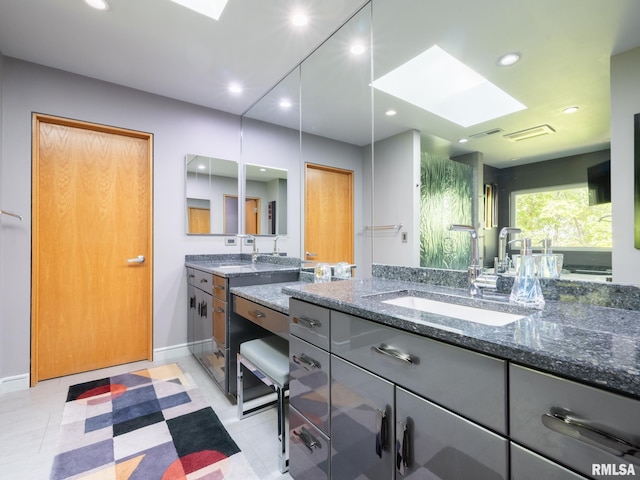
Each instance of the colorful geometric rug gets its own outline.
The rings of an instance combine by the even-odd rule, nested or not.
[[[146,369],[76,385],[70,387],[64,411],[56,456],[52,466],[51,480],[73,479],[94,480],[196,480],[243,480],[258,479],[246,459],[195,385],[176,364]]]

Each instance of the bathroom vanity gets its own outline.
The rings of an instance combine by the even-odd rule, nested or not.
[[[252,264],[250,255],[195,255],[185,257],[187,280],[187,333],[189,349],[223,392],[231,396],[236,396],[236,355],[242,342],[264,335],[260,327],[236,315],[233,311],[230,289],[237,286],[255,285],[296,281],[300,271],[298,259],[276,258],[267,257],[263,260]]]
[[[468,299],[460,289],[375,278],[284,288],[290,297],[290,465],[293,478],[428,478],[429,473],[448,479],[553,479],[609,478],[598,472],[638,472],[629,478],[640,478],[640,377],[640,315],[638,311],[597,307],[584,303],[549,301],[543,310],[514,310],[505,302]],[[500,326],[436,315],[414,307],[385,302],[408,294],[419,297],[517,316]]]

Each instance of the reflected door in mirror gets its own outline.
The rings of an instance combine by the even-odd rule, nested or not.
[[[205,208],[188,207],[188,233],[193,234],[207,234],[211,232],[210,225],[210,210]]]
[[[349,263],[353,263],[354,238],[353,233],[353,172],[319,165],[306,164],[305,171],[305,260],[316,262],[328,262],[332,263],[344,261]]]
[[[260,198],[246,198],[245,205],[245,234],[260,234]]]

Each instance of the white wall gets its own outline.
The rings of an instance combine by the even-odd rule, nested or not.
[[[1,225],[0,262],[0,379],[28,373],[30,357],[31,163],[31,114],[37,112],[154,133],[154,347],[159,348],[186,343],[186,285],[184,271],[184,254],[229,253],[232,247],[224,247],[222,238],[185,235],[185,202],[184,157],[188,153],[240,161],[240,118],[235,116],[21,61],[6,57],[4,64],[2,102],[1,197],[3,208],[16,210],[24,215],[24,221],[10,224],[4,218]]]
[[[414,129],[409,131],[375,142],[373,152],[374,156],[373,191],[374,204],[373,209],[373,224],[377,226],[403,224],[402,230],[380,230],[368,233],[373,239],[373,259],[375,263],[409,266],[418,266],[420,262],[420,222],[419,218],[420,206],[419,200],[420,188],[420,133]],[[407,242],[403,244],[401,237],[404,231],[407,235]]]
[[[634,135],[633,126],[634,114],[640,113],[640,47],[611,58],[611,173],[612,191],[612,218],[613,238],[612,261],[613,279],[614,283],[640,284],[640,250],[634,249]]]

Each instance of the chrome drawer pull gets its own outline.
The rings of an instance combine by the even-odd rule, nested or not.
[[[301,316],[299,317],[294,317],[294,323],[300,323],[304,326],[310,329],[316,327],[321,327],[322,323],[316,320]]]
[[[267,316],[264,313],[256,309],[255,311],[254,309],[254,314],[256,318],[264,318]]]
[[[311,371],[315,369],[321,369],[321,364],[317,361],[303,353],[299,357],[295,355],[292,356],[293,361],[297,364],[303,366],[306,370]]]
[[[631,456],[636,458],[640,458],[640,447],[616,436],[603,431],[586,424],[582,420],[569,416],[570,411],[558,408],[552,408],[550,413],[543,414],[541,418],[543,424],[548,428],[554,431],[571,437],[597,447],[603,448],[615,451],[619,457]]]
[[[217,314],[218,313],[224,313],[225,311],[224,309],[218,306],[219,307],[216,307]]]
[[[403,475],[405,474],[405,470],[409,465],[410,460],[409,457],[409,444],[408,427],[406,422],[398,421],[396,428],[396,469],[399,474]]]
[[[225,286],[215,285],[214,284],[214,289],[223,290],[225,290]]]
[[[301,427],[300,432],[293,430],[293,434],[297,436],[309,450],[313,454],[313,447],[320,449],[323,447],[319,442],[305,427]]]
[[[376,439],[375,450],[378,457],[382,459],[382,451],[386,449],[387,445],[387,414],[386,410],[376,409]]]
[[[372,345],[371,350],[377,353],[388,356],[395,359],[399,360],[411,365],[415,363],[416,364],[418,363],[417,358],[409,354],[400,351],[382,342],[378,347]]]

